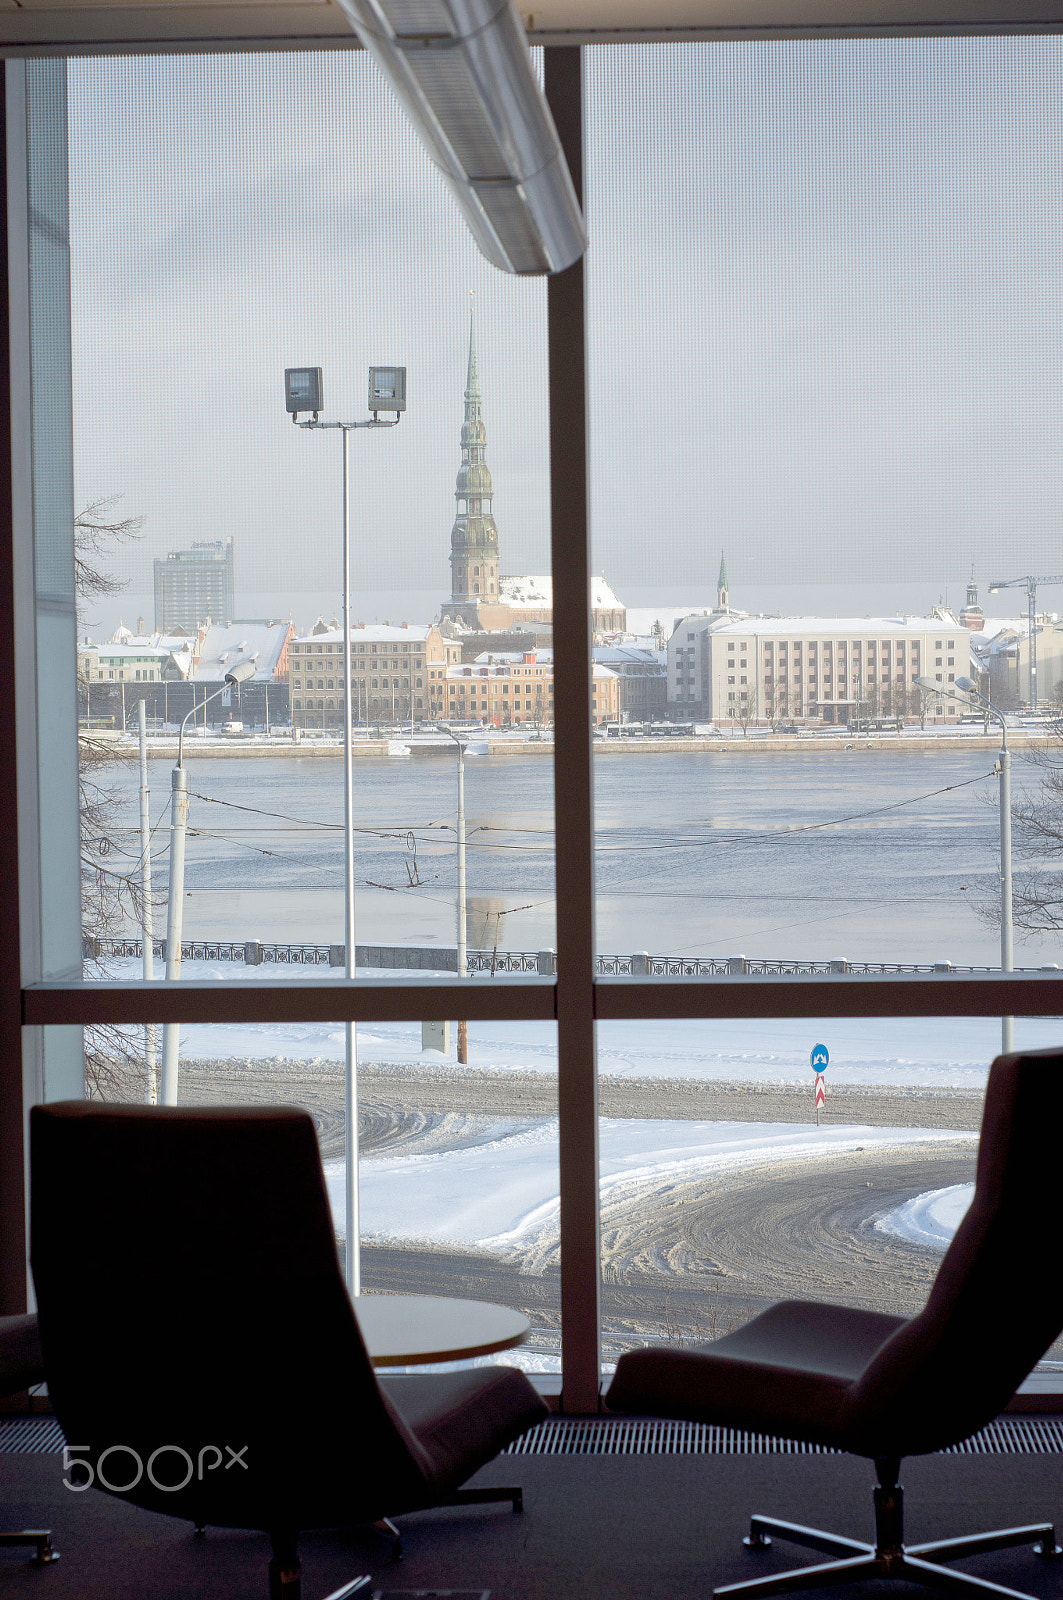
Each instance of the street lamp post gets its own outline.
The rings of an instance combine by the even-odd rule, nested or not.
[[[464,762],[465,746],[461,739],[448,728],[447,732],[457,745],[457,967],[459,977],[467,977],[468,970],[467,955],[466,843],[466,835],[464,801]],[[467,1064],[467,1020],[458,1020],[457,1056],[459,1064]]]
[[[193,698],[193,705],[182,721],[179,732],[178,764],[172,769],[172,793],[165,974],[167,980],[176,981],[180,976],[183,909],[185,848],[188,811],[187,775],[183,765],[183,741],[185,726],[198,709]],[[168,1023],[164,1025],[161,1079],[161,1104],[169,1106],[177,1105],[179,1062],[179,1023]],[[255,675],[255,664],[249,660],[236,664],[225,676],[223,687],[204,698],[203,706],[224,693],[233,686],[246,681]]]
[[[979,702],[986,715],[1001,724],[1002,744],[996,767],[999,781],[1000,913],[1000,928],[1001,972],[1013,972],[1013,905],[1011,815],[1010,753],[1007,743],[1006,716],[982,695],[972,678],[961,676],[956,679],[956,686],[968,699]],[[921,676],[915,680],[918,687],[929,693],[933,692],[944,698],[960,700],[960,696],[943,689],[936,681]],[[1001,1018],[1002,1032],[1002,1053],[1009,1054],[1013,1051],[1013,1016],[1005,1016]]]
[[[351,531],[350,504],[350,435],[354,430],[396,427],[405,408],[405,367],[369,368],[369,408],[372,418],[353,422],[322,422],[318,416],[323,407],[322,369],[306,368],[285,369],[286,408],[297,427],[310,430],[329,429],[342,431],[342,463],[344,680],[345,952],[345,979],[354,980],[356,968],[354,885],[352,699]],[[354,1021],[345,1023],[345,1174],[346,1284],[351,1297],[360,1295],[360,1216],[358,1178],[357,1036]],[[378,412],[395,413],[394,421],[380,421]],[[311,412],[311,421],[299,421],[300,412]]]

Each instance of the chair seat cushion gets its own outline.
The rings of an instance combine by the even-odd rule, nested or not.
[[[457,1487],[507,1445],[550,1414],[546,1405],[521,1370],[500,1365],[441,1374],[379,1374],[379,1385],[428,1455],[441,1493]]]
[[[697,1349],[642,1349],[623,1354],[605,1399],[611,1410],[711,1422],[845,1446],[847,1411],[852,1388],[878,1349],[903,1325],[907,1319],[813,1302],[784,1300],[736,1331]]]
[[[0,1395],[13,1394],[44,1381],[44,1372],[38,1330],[38,1320],[35,1314],[0,1317]]]

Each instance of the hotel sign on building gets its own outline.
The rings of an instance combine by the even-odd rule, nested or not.
[[[769,618],[717,613],[684,618],[677,624],[668,646],[669,709],[673,716],[745,723],[790,719],[842,724],[861,718],[920,715],[922,694],[914,679],[927,675],[945,688],[970,671],[970,634],[950,615],[910,618]],[[931,696],[926,711],[931,720],[956,720],[958,704]]]

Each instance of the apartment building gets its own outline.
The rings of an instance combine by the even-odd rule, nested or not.
[[[446,663],[447,646],[437,627],[430,625],[384,625],[360,625],[351,631],[352,670],[351,683],[352,712],[355,721],[402,720],[424,721],[431,716],[428,673],[432,665]],[[329,628],[292,639],[287,647],[292,726],[300,728],[342,728],[344,700],[344,644],[342,628]]]
[[[481,721],[496,727],[553,722],[554,712],[553,651],[528,651],[519,653],[486,653],[471,663],[459,663],[428,669],[431,703],[438,718]],[[620,691],[620,675],[607,667],[594,663],[590,691],[591,718],[595,726],[617,717]]]
[[[673,717],[749,723],[790,719],[840,725],[861,717],[920,715],[922,695],[914,680],[927,675],[945,687],[970,671],[970,634],[951,615],[909,618],[768,618],[715,613],[710,616],[689,616],[678,623],[668,645],[668,707]],[[954,721],[961,709],[955,701],[931,699],[925,713],[936,722]]]

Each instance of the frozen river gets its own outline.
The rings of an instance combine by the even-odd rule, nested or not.
[[[998,839],[993,755],[945,747],[932,753],[804,752],[762,756],[611,752],[596,763],[598,946],[602,953],[700,954],[995,964],[999,950],[996,927],[978,918],[976,904],[995,896]],[[317,942],[342,940],[342,768],[339,760],[277,758],[242,761],[198,759],[189,766],[191,792],[185,936]],[[357,930],[359,942],[453,945],[456,868],[454,762],[438,757],[357,761]],[[468,758],[466,781],[470,946],[533,950],[555,945],[552,762],[541,756]],[[151,763],[156,872],[165,880],[169,799],[169,763]],[[122,775],[120,844],[135,854],[136,768]],[[1016,941],[1016,966],[1059,960],[1059,941]],[[1036,770],[1015,759],[1015,789],[1036,781]]]

